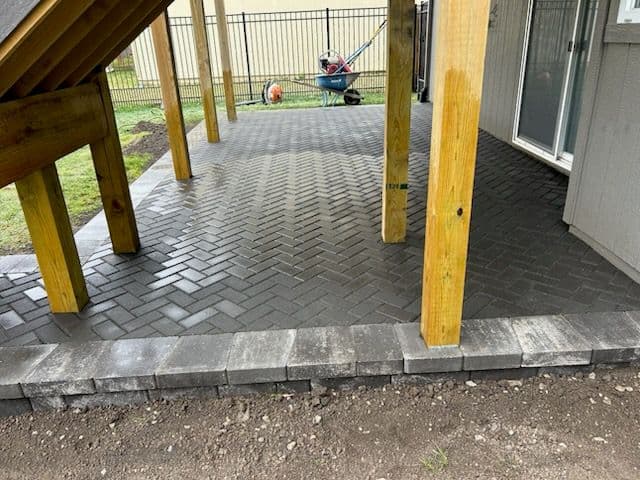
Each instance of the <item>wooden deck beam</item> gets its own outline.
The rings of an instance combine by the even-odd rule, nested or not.
[[[85,145],[96,141],[104,137],[108,131],[103,111],[102,101],[97,86],[92,83],[72,88],[28,97],[0,104],[0,187],[7,185],[40,169],[54,162],[63,156]]]
[[[423,280],[421,331],[423,338],[428,346],[459,344],[473,190],[486,42],[487,37],[490,0],[448,0],[439,4],[436,30],[437,40],[435,83],[427,208],[427,217]]]
[[[36,4],[30,12],[0,44],[0,58],[6,58],[17,53],[24,43],[26,38],[36,30],[42,23],[54,10],[58,5],[61,0],[42,0]]]
[[[104,114],[107,126],[107,135],[103,138],[90,145],[97,178],[114,253],[135,253],[139,248],[140,244],[122,151],[106,73],[103,71],[96,76],[95,82],[99,89],[103,104]]]
[[[167,14],[163,13],[152,23],[151,28],[160,82],[168,135],[176,179],[181,180],[188,180],[192,175],[182,108],[179,93],[176,70]]]
[[[387,47],[387,57],[385,101],[384,160],[382,206],[382,238],[385,243],[404,242],[406,234],[409,152],[411,113],[412,78],[414,14],[415,8],[413,0],[388,0]]]
[[[214,0],[215,8],[218,37],[218,47],[219,51],[223,76],[223,80],[227,117],[229,121],[237,121],[237,116],[231,64],[230,47],[228,28],[226,21],[225,5],[224,0]]]
[[[47,293],[51,311],[55,313],[78,312],[88,303],[88,295],[67,211],[55,165],[51,164],[16,182],[17,190]]]
[[[105,50],[108,42],[112,44],[117,35],[122,35],[134,28],[138,17],[152,5],[152,0],[130,0],[119,5],[118,15],[114,18],[107,16],[70,50],[44,78],[39,82],[37,89],[41,91],[52,91],[63,85],[72,86],[78,84],[100,62],[100,53]],[[77,82],[69,81],[69,77],[80,77]],[[79,69],[84,76],[76,73]],[[90,64],[87,70],[86,64]]]
[[[6,40],[0,47],[0,97],[3,97],[14,84],[78,18],[90,7],[92,0],[58,0],[54,1],[44,1],[33,9],[22,23]],[[10,5],[2,8],[12,8]]]
[[[83,44],[94,28],[104,21],[108,14],[112,16],[116,9],[129,2],[129,0],[96,0],[92,6],[77,20],[75,24],[60,36],[47,50],[21,77],[14,85],[11,90],[11,94],[19,98],[24,97],[33,91],[43,78],[51,72],[74,47]]]
[[[198,64],[200,89],[204,112],[208,142],[215,143],[220,140],[212,78],[209,47],[208,43],[205,19],[205,14],[203,0],[191,0],[191,8],[194,39]]]

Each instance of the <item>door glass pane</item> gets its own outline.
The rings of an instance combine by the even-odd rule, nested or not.
[[[569,47],[572,37],[578,0],[535,0],[532,14],[529,43],[523,88],[518,136],[552,153],[562,96],[564,79],[570,54]]]
[[[575,58],[575,71],[569,107],[564,150],[572,154],[574,153],[579,118],[580,118],[581,105],[588,55],[598,2],[598,0],[589,0],[585,2],[583,15],[579,25],[575,50],[576,54]]]

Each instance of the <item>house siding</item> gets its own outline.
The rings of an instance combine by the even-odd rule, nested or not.
[[[640,282],[640,101],[638,95],[638,80],[640,76],[640,25],[616,25],[619,0],[601,0],[599,4],[590,59],[586,74],[577,143],[564,215],[563,219],[574,233],[636,281]],[[493,0],[486,57],[480,127],[489,133],[511,144],[515,116],[522,51],[527,18],[528,0]]]
[[[491,134],[504,141],[511,143],[517,100],[517,96],[528,5],[528,0],[492,0],[483,85],[483,96],[480,120],[480,127]]]
[[[583,141],[574,161],[564,219],[575,233],[633,278],[640,282],[640,103],[638,95],[638,79],[640,75],[640,25],[628,25],[623,36],[617,34],[621,30],[614,20],[618,10],[618,0],[613,0],[611,4],[608,23],[604,29],[604,38],[600,37],[600,62],[591,67],[598,77],[585,89],[585,103],[592,102],[591,111],[581,119],[579,138]],[[611,28],[616,34],[607,33]]]

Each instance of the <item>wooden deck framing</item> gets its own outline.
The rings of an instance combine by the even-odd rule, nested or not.
[[[51,164],[30,174],[15,183],[36,254],[41,274],[45,284],[51,311],[55,313],[78,312],[88,303],[88,294],[64,199],[55,165]]]
[[[14,182],[54,162],[63,156],[85,145],[103,138],[107,133],[107,124],[104,117],[102,101],[98,87],[94,84],[87,84],[81,86],[23,98],[0,104],[0,187]]]
[[[129,253],[138,251],[140,243],[110,94],[104,67],[168,6],[171,0],[41,0],[0,44],[0,67],[2,74],[0,81],[0,188],[15,181],[53,313],[78,311],[89,301],[66,207],[55,166],[56,160],[85,145],[90,146],[114,252]],[[180,176],[190,177],[190,166],[181,164]],[[171,50],[160,66],[171,64]],[[181,116],[179,102],[173,112]],[[186,141],[183,136],[182,149],[186,153]],[[177,91],[174,74],[170,80]]]
[[[27,34],[19,37],[15,31],[0,48],[0,88],[0,99],[13,85],[48,49],[92,4],[92,0],[59,0],[53,1],[41,2],[29,16],[33,23]]]
[[[220,140],[215,101],[211,68],[211,64],[205,19],[204,5],[203,0],[191,0],[190,4],[191,8],[194,40],[198,64],[199,78],[199,82],[204,113],[207,134],[207,138],[210,143],[215,143]]]
[[[435,346],[459,344],[474,179],[485,52],[488,27],[490,0],[449,0],[439,3],[436,32],[438,49],[436,60],[435,84],[429,176],[423,282],[421,328],[422,335],[428,346]]]
[[[192,175],[184,122],[173,52],[173,47],[171,39],[167,14],[164,12],[151,24],[151,30],[156,56],[167,129],[175,175],[178,180],[188,180]]]
[[[140,242],[133,207],[128,186],[128,181],[110,93],[108,85],[106,73],[103,71],[96,75],[95,84],[98,86],[103,108],[103,116],[107,124],[107,131],[104,137],[90,144],[91,151],[103,205],[113,247],[114,253],[133,253],[139,250]]]
[[[408,179],[412,84],[414,45],[413,35],[415,22],[414,15],[415,8],[413,0],[388,0],[387,33],[387,82],[385,92],[384,168],[383,173],[382,208],[382,238],[385,243],[394,243],[403,242],[406,236]]]
[[[231,65],[230,44],[228,29],[226,22],[226,16],[224,0],[214,0],[218,35],[218,46],[223,76],[223,82],[227,115],[228,121],[236,121],[237,119],[233,81],[233,77]]]

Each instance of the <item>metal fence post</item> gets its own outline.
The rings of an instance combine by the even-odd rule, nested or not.
[[[327,46],[327,50],[331,50],[330,33],[330,9],[326,7],[326,26]]]
[[[386,7],[356,8],[321,8],[314,10],[262,13],[258,14],[240,13],[229,16],[230,46],[234,64],[239,70],[234,82],[238,88],[237,96],[238,100],[259,99],[262,88],[260,84],[268,78],[290,78],[311,80],[317,72],[316,58],[320,50],[335,48],[345,49],[355,40],[365,40],[373,27],[378,25],[386,16]],[[157,105],[161,102],[150,34],[148,28],[132,44],[125,54],[109,65],[108,78],[114,105]],[[190,32],[192,26],[191,17],[171,17],[170,21],[172,38],[175,42],[181,97],[183,101],[199,101],[196,64]],[[383,92],[386,49],[383,40],[373,43],[370,51],[360,59],[357,67],[361,75],[357,86],[360,92]],[[206,20],[211,44],[212,72],[216,75],[214,87],[219,94],[222,90],[220,66],[216,64],[220,47],[215,38],[215,16],[207,16]],[[292,84],[287,86],[287,97],[315,95],[317,91],[312,87]],[[293,38],[294,43],[291,47],[285,66],[281,63],[282,49],[274,47],[291,43]],[[336,30],[332,25],[335,20],[342,27]],[[243,86],[248,80],[249,88]],[[242,71],[244,61],[246,72]],[[256,89],[252,84],[255,78]]]
[[[425,71],[424,90],[421,94],[420,101],[426,103],[429,99],[432,86],[430,84],[431,74],[433,38],[434,18],[433,14],[434,12],[434,4],[436,0],[427,0],[427,26],[426,49],[426,55],[427,59],[425,62]]]
[[[253,100],[253,92],[252,85],[251,68],[250,61],[248,40],[247,33],[245,12],[242,12],[242,21],[244,38],[245,50],[245,54],[247,70],[248,85],[249,91],[250,100]]]
[[[419,13],[418,12],[418,5],[414,5],[414,38],[413,57],[412,90],[415,92],[417,88],[419,72],[418,57],[420,53],[419,45],[421,32],[418,26]]]

